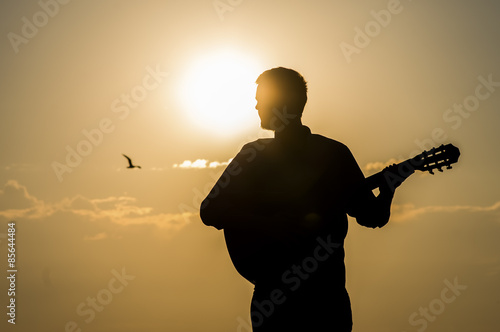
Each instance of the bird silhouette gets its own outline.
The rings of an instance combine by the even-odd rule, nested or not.
[[[126,167],[129,168],[137,168],[141,169],[141,166],[135,165],[133,165],[132,161],[127,155],[123,154],[122,155],[128,160],[129,166]]]

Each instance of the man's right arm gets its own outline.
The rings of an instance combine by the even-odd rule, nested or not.
[[[245,144],[227,167],[210,192],[203,201],[200,208],[200,217],[205,225],[221,229],[228,227],[246,228],[251,227],[256,228],[261,222],[262,218],[257,218],[256,211],[263,197],[254,191],[256,179],[252,169],[254,169],[258,152],[265,148],[266,139]]]
[[[240,163],[235,157],[227,167],[210,192],[200,205],[200,216],[204,224],[208,226],[212,226],[218,229],[224,228],[231,218],[237,217],[238,211],[234,203],[234,195],[239,196],[237,192],[232,192],[235,186],[236,178],[242,171]]]
[[[257,151],[263,149],[265,141],[258,141],[245,145],[227,167],[210,192],[200,205],[200,216],[204,224],[220,230],[226,228],[257,231],[269,234],[282,234],[285,228],[289,233],[298,232],[293,221],[296,216],[293,212],[276,214],[272,211],[275,203],[280,201],[282,194],[278,193],[265,192],[256,190],[257,177],[262,176],[261,172],[252,172],[257,165],[253,164],[256,160]]]

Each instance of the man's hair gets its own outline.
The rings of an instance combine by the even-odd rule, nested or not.
[[[290,110],[298,115],[302,115],[303,110],[307,101],[307,83],[301,74],[294,70],[282,67],[277,67],[265,71],[257,78],[256,83],[259,84],[263,84],[267,87],[271,87],[275,89],[276,93],[275,97],[279,104],[277,106],[282,107],[287,106]]]

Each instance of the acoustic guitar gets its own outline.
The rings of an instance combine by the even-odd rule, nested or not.
[[[453,164],[458,162],[460,154],[459,149],[451,144],[447,144],[423,152],[414,157],[394,165],[364,179],[361,186],[372,190],[378,188],[385,182],[393,191],[407,178],[417,170],[434,174],[434,169],[443,172],[443,169],[451,169]],[[227,248],[232,262],[239,274],[249,281],[255,283],[256,276],[264,269],[268,267],[262,265],[263,258],[266,254],[265,248],[275,240],[258,231],[244,230],[246,231],[229,228],[224,228],[224,234]]]

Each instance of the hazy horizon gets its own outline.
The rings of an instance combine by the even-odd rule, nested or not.
[[[500,183],[498,175],[500,126],[499,4],[489,1],[360,1],[353,3],[334,1],[231,1],[227,0],[157,1],[77,1],[45,0],[0,3],[3,39],[1,44],[0,199],[0,269],[7,276],[8,222],[16,221],[16,325],[8,323],[9,279],[0,281],[1,331],[203,331],[248,331],[251,286],[234,270],[226,250],[222,232],[202,225],[197,208],[228,162],[246,142],[273,134],[260,128],[254,100],[255,79],[264,70],[278,66],[296,69],[308,80],[309,93],[303,121],[312,131],[342,142],[350,148],[367,177],[386,165],[448,142],[460,148],[462,155],[453,169],[432,175],[418,172],[397,190],[390,223],[382,229],[366,229],[350,220],[346,244],[347,288],[352,300],[354,332],[470,331],[495,332],[500,324]],[[126,154],[142,169],[127,169]]]

